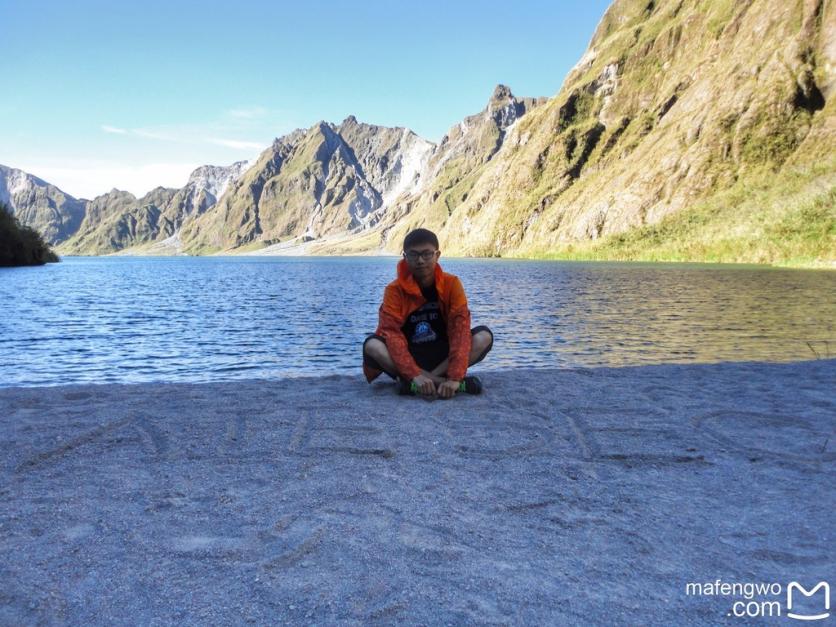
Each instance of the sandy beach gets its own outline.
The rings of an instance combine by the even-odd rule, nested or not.
[[[749,363],[484,372],[485,394],[433,401],[396,395],[389,379],[368,385],[361,375],[203,384],[99,385],[0,389],[0,624],[385,624],[762,624],[728,615],[735,597],[686,595],[688,582],[820,582],[836,573],[834,546],[836,359],[781,364]]]

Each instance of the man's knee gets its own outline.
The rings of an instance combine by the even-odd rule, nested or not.
[[[376,336],[370,336],[364,341],[363,348],[363,353],[375,359],[384,358],[388,355],[388,351],[384,342]]]
[[[484,326],[476,328],[472,338],[472,345],[480,354],[487,353],[493,345],[493,335],[489,328]]]
[[[479,326],[471,330],[472,337],[471,346],[471,366],[483,360],[492,347],[493,343],[493,333],[487,326]]]

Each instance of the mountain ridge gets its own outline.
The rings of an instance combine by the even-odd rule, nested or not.
[[[617,0],[605,11],[585,51],[553,97],[517,98],[506,85],[496,85],[483,110],[454,124],[438,143],[429,142],[403,127],[386,127],[360,122],[352,114],[337,124],[324,121],[275,139],[250,165],[202,200],[160,187],[132,202],[119,192],[85,205],[84,226],[58,246],[58,251],[145,252],[200,254],[324,254],[397,253],[405,233],[420,225],[437,231],[445,255],[636,259],[654,257],[684,260],[832,263],[836,256],[836,220],[831,202],[836,182],[836,104],[836,3],[810,0],[789,4],[771,0]],[[64,217],[49,233],[60,239],[79,216],[75,200],[63,195]],[[43,221],[46,190],[41,185],[39,219]],[[749,197],[761,197],[760,209]]]

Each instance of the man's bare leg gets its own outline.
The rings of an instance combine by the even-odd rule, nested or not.
[[[387,372],[396,377],[398,376],[397,368],[392,360],[385,343],[373,337],[366,344],[365,352],[370,356]],[[442,376],[434,375],[427,371],[422,369],[421,374],[425,375],[433,380],[435,384],[440,384],[446,379]]]
[[[373,337],[365,345],[365,352],[376,361],[387,372],[397,376],[397,368],[392,360],[385,343]],[[491,334],[486,331],[480,331],[472,336],[472,344],[469,356],[468,365],[472,365],[475,361],[491,343]],[[430,372],[422,369],[421,373],[431,378],[437,384],[444,382],[449,360],[446,359]]]
[[[397,377],[398,371],[392,359],[384,342],[376,338],[372,338],[367,341],[364,349],[365,353],[371,357],[388,373]]]
[[[491,343],[491,334],[484,330],[478,332],[472,336],[472,344],[468,361],[468,366],[473,365],[477,359]],[[428,374],[436,383],[444,381],[449,363],[449,359],[445,359]]]

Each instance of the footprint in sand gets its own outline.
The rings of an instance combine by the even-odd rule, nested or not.
[[[834,434],[815,430],[806,419],[787,414],[777,414],[734,410],[722,410],[693,417],[693,423],[707,434],[730,449],[757,456],[763,455],[775,458],[807,462],[836,461],[836,453],[828,449],[827,444]]]
[[[449,426],[450,440],[455,452],[465,457],[490,458],[499,458],[537,454],[549,448],[555,439],[551,430],[520,422],[510,421],[479,421],[461,421],[453,423]]]
[[[327,533],[329,527],[318,517],[288,515],[277,522],[274,526],[244,535],[229,535],[219,534],[211,529],[201,530],[169,537],[161,537],[156,533],[134,533],[131,538],[145,551],[184,558],[203,559],[220,559],[248,563],[266,570],[281,570],[291,567],[316,551]]]
[[[64,394],[64,399],[73,401],[84,400],[92,398],[93,394],[86,392],[71,392]]]

